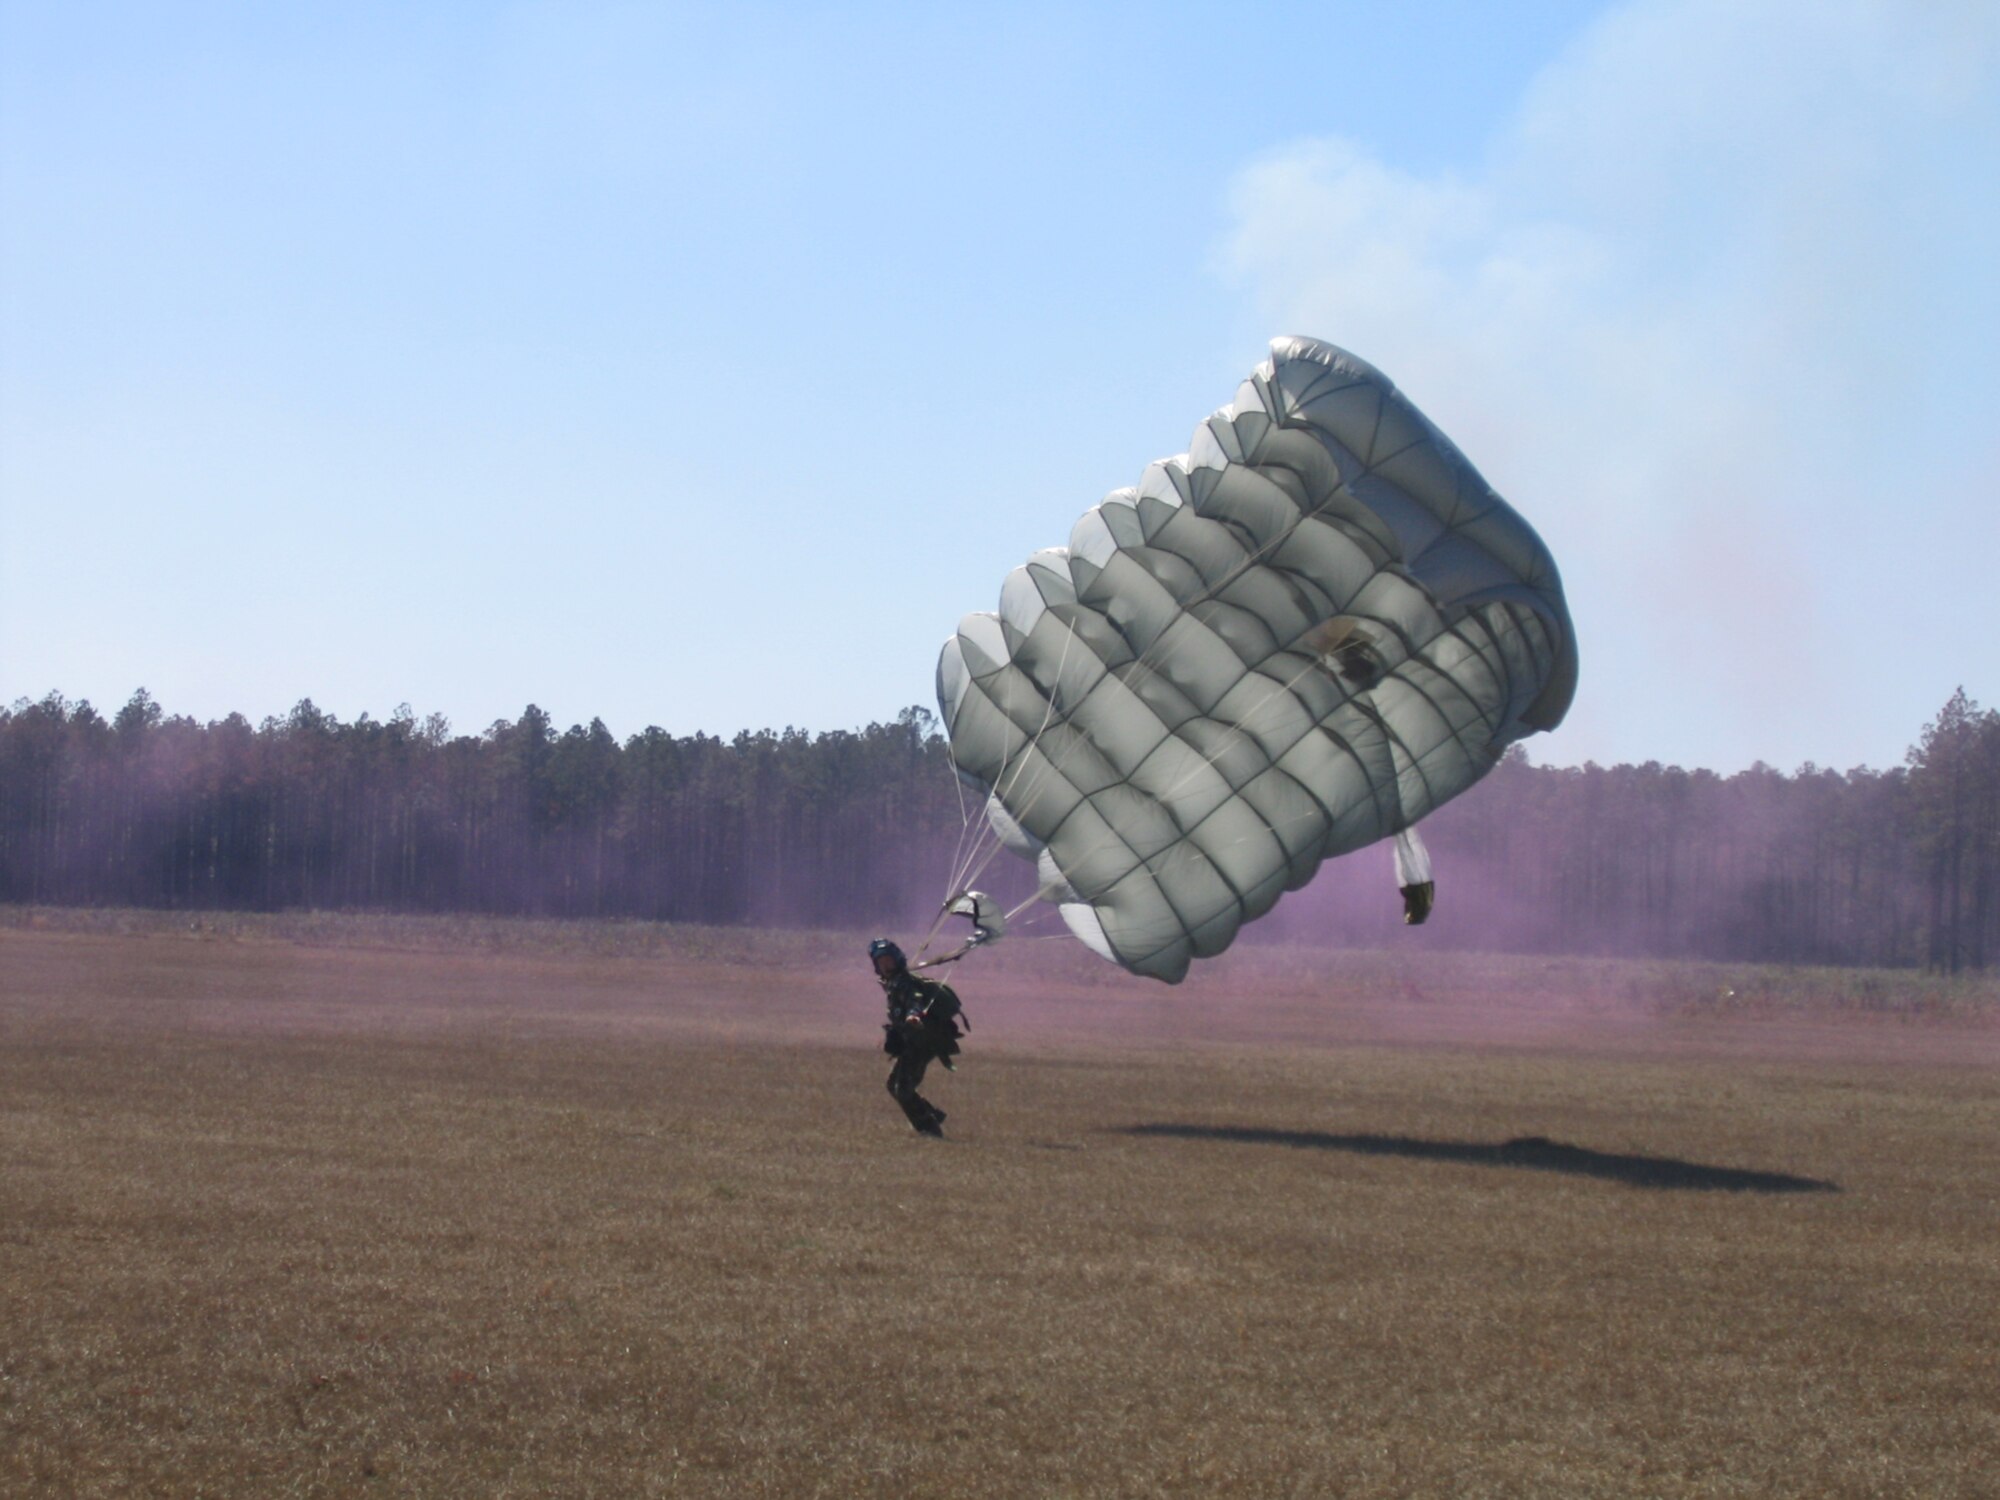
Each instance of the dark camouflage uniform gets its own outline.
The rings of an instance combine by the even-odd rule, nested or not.
[[[938,1135],[945,1115],[917,1091],[931,1061],[941,1059],[948,1061],[959,1052],[958,1001],[947,985],[915,976],[904,969],[882,983],[889,1013],[885,1028],[885,1051],[896,1059],[886,1086],[916,1131]]]

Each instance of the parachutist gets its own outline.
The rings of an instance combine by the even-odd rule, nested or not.
[[[959,1050],[961,1003],[948,985],[911,974],[902,948],[888,938],[878,938],[869,944],[869,958],[886,997],[888,1015],[884,1027],[884,1051],[895,1059],[886,1087],[917,1133],[941,1137],[945,1114],[917,1091],[931,1061],[940,1060],[952,1071],[951,1059]]]

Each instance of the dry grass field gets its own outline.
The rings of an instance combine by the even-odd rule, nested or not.
[[[961,975],[975,1027],[961,1071],[928,1090],[952,1115],[943,1143],[910,1134],[883,1091],[876,994],[852,939],[630,927],[318,917],[209,919],[0,911],[0,1492],[10,1496],[1237,1495],[2000,1495],[2000,996],[1916,978],[1574,961],[1290,952],[1231,954],[1177,990],[1128,982],[1063,944],[1003,946]]]

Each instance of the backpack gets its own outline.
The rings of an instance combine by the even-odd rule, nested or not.
[[[950,986],[933,980],[931,994],[923,1012],[923,1020],[927,1029],[934,1029],[954,1041],[970,1029],[969,1022],[962,1028],[959,1023],[964,1016],[962,1003]]]
[[[925,1002],[921,1015],[924,1038],[933,1055],[948,1060],[960,1051],[959,1038],[970,1029],[962,1004],[950,986],[938,981],[925,981]]]

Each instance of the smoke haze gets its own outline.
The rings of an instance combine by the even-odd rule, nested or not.
[[[1562,762],[1658,759],[1718,767],[1884,758],[1883,728],[1916,722],[1959,681],[2000,672],[2000,636],[1964,637],[1964,609],[1985,594],[1997,543],[1989,505],[2000,440],[1975,405],[2000,375],[2000,203],[1988,187],[2000,165],[2000,14],[1991,7],[1647,0],[1610,11],[1540,75],[1476,173],[1421,176],[1341,137],[1304,140],[1270,154],[1239,176],[1226,262],[1271,328],[1327,336],[1388,370],[1542,532],[1562,567],[1583,648],[1583,692],[1546,754]]]

